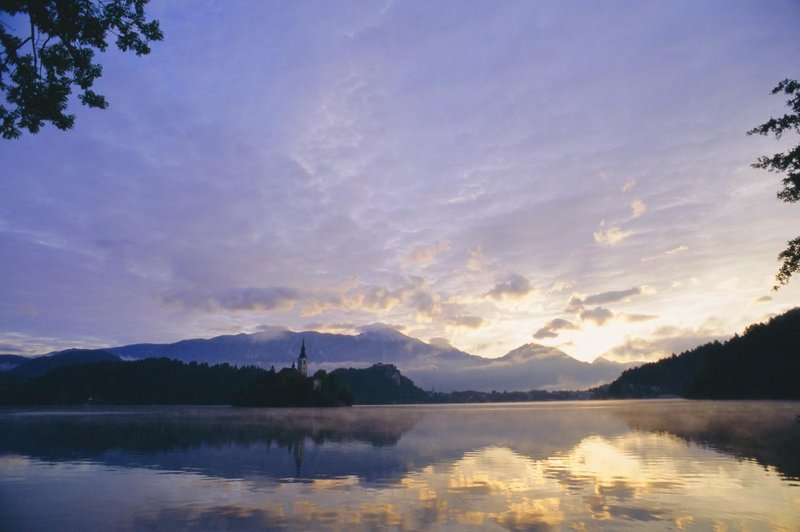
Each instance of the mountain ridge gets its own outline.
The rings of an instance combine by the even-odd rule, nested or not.
[[[612,381],[629,366],[606,361],[596,364],[580,361],[555,348],[529,342],[497,358],[487,358],[465,352],[451,346],[425,342],[386,326],[373,325],[356,335],[326,333],[311,331],[296,332],[284,329],[245,334],[221,335],[210,338],[186,339],[167,344],[147,343],[131,344],[103,349],[125,361],[164,357],[181,361],[214,364],[256,365],[264,368],[289,366],[296,360],[301,342],[305,342],[313,369],[332,370],[345,367],[369,367],[376,363],[393,364],[425,390],[450,391],[459,390],[492,391],[544,389],[550,390],[585,389]],[[46,358],[64,355],[68,350],[50,353]]]
[[[290,365],[296,358],[301,341],[305,341],[312,366],[329,370],[341,367],[366,367],[376,363],[394,364],[423,388],[447,391],[471,389],[477,391],[548,389],[582,389],[609,382],[618,376],[628,365],[605,361],[596,365],[578,360],[555,348],[533,343],[525,344],[498,358],[487,358],[465,352],[451,346],[427,343],[386,326],[371,326],[359,334],[351,335],[309,331],[297,332],[286,330],[247,334],[223,335],[207,339],[189,339],[169,344],[134,344],[106,349],[119,356],[131,359],[164,356],[181,360],[213,363],[254,364],[264,367]]]

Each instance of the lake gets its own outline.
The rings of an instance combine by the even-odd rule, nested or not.
[[[53,409],[0,409],[0,531],[34,530],[337,529],[459,530],[466,529],[527,530],[798,530],[800,507],[800,402],[596,401],[507,404],[364,407],[337,409],[239,409],[223,407],[97,407]]]

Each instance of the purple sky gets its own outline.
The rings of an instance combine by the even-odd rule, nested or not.
[[[557,346],[577,358],[648,359],[741,331],[745,325],[800,304],[800,278],[776,294],[770,291],[785,242],[798,234],[800,209],[775,199],[780,177],[749,167],[758,155],[774,153],[798,140],[746,137],[745,131],[786,110],[783,98],[768,93],[781,78],[800,77],[800,3],[795,1],[555,2],[424,2],[209,2],[153,1],[148,14],[160,20],[167,38],[144,58],[109,51],[97,88],[111,103],[105,112],[74,107],[78,122],[69,133],[47,127],[37,135],[0,143],[0,352],[30,354],[71,347],[169,341],[283,327],[352,333],[371,323],[386,323],[422,340],[434,339],[483,356],[497,356],[530,341]]]

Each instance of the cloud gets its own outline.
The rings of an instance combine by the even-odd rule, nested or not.
[[[631,231],[624,231],[616,226],[609,227],[608,229],[603,230],[605,224],[604,220],[601,224],[601,229],[593,233],[593,236],[596,243],[607,246],[613,246],[621,242],[630,237],[634,233]]]
[[[629,191],[636,186],[637,182],[635,179],[631,178],[626,181],[622,188],[622,192],[627,192]]]
[[[517,274],[513,274],[505,281],[497,284],[485,295],[493,299],[520,298],[530,293],[533,289],[532,284],[524,276]]]
[[[446,240],[430,246],[422,246],[414,248],[407,258],[407,262],[419,264],[423,264],[431,262],[440,254],[451,249],[451,242]]]
[[[432,291],[424,279],[414,275],[410,279],[411,285],[403,291],[403,301],[410,307],[416,311],[416,317],[417,321],[426,321],[442,312],[441,297],[438,293]]]
[[[784,64],[791,55],[784,43],[793,36],[789,4],[770,10],[776,24],[752,25],[757,2],[721,21],[709,8],[689,8],[667,28],[637,5],[574,14],[556,4],[536,10],[517,3],[476,3],[455,12],[442,4],[428,17],[416,17],[414,3],[393,6],[379,25],[364,30],[363,10],[305,10],[300,25],[293,2],[269,11],[282,38],[249,31],[247,39],[225,40],[230,28],[213,22],[202,4],[171,22],[177,32],[203,27],[205,31],[174,38],[190,47],[162,47],[160,60],[127,75],[103,78],[118,88],[107,128],[94,120],[50,143],[54,130],[0,147],[7,186],[0,197],[2,266],[3,330],[73,339],[91,330],[105,342],[173,341],[221,327],[270,321],[219,312],[220,304],[290,310],[279,321],[295,329],[308,322],[413,321],[418,308],[444,311],[424,336],[446,335],[444,317],[458,314],[488,316],[509,343],[518,319],[525,337],[558,313],[537,318],[538,308],[493,309],[485,297],[504,273],[519,272],[545,292],[557,278],[580,282],[553,298],[562,305],[574,289],[592,294],[639,278],[667,288],[676,273],[667,260],[641,265],[639,259],[684,243],[692,248],[681,268],[707,280],[737,275],[744,281],[736,293],[717,298],[689,285],[658,305],[665,315],[681,313],[690,321],[707,312],[736,313],[733,297],[749,302],[763,293],[748,280],[770,276],[772,266],[755,258],[771,257],[776,244],[765,227],[784,227],[791,215],[771,209],[741,163],[741,148],[752,139],[719,136],[712,126],[732,119],[721,110],[759,90],[760,75],[705,91],[710,76],[697,77],[687,60],[665,61],[686,54],[728,75],[719,51],[746,50]],[[237,79],[226,91],[197,89],[195,99],[178,96],[209,81],[206,55],[193,53],[205,42],[229,42],[233,47],[208,47],[222,79]],[[202,292],[179,297],[210,312],[203,318],[162,308],[152,295],[188,291]],[[400,265],[409,256],[424,265],[429,295],[416,295]],[[227,22],[254,23],[262,18],[262,3],[238,3],[225,12]],[[694,37],[699,46],[642,46],[668,30]],[[236,78],[237,64],[267,47],[274,62]],[[222,298],[226,290],[236,286],[293,288],[299,294],[254,294]],[[600,88],[579,99],[570,74],[577,72]],[[716,114],[698,128],[696,110],[710,107],[703,98],[717,98]],[[647,198],[647,215],[630,223],[631,201]],[[454,312],[449,294],[469,294],[475,300]],[[27,302],[41,312],[35,319],[9,312]],[[632,125],[620,105],[637,115],[652,111],[654,119]],[[175,66],[174,87],[159,82],[163,65]],[[689,100],[670,88],[697,83]],[[738,193],[723,197],[716,193],[725,179]],[[339,286],[356,276],[362,284],[349,290]],[[772,69],[752,56],[741,64]],[[51,148],[48,158],[35,156],[43,142]],[[675,83],[648,83],[661,74]],[[530,68],[543,55],[557,59]],[[442,241],[452,241],[450,251],[439,251]],[[603,33],[611,20],[620,30]],[[563,45],[566,30],[576,37]],[[636,238],[620,239],[629,228]],[[657,136],[663,149],[651,150]],[[626,79],[625,91],[612,90]]]
[[[442,312],[442,298],[440,294],[433,291],[424,278],[417,276],[410,276],[400,282],[398,287],[392,288],[380,285],[364,285],[346,286],[334,291],[324,292],[309,292],[303,296],[303,316],[314,316],[333,309],[345,311],[383,312],[392,310],[400,305],[404,305],[415,311],[418,320],[427,320]]]
[[[18,354],[25,353],[25,350],[19,346],[12,344],[0,343],[0,353],[7,354]]]
[[[622,362],[639,361],[653,361],[694,348],[711,341],[723,339],[724,335],[719,334],[719,328],[724,325],[717,320],[712,318],[697,328],[688,328],[673,326],[665,326],[656,328],[647,338],[637,337],[626,337],[622,343],[614,347],[602,355],[605,358]]]
[[[264,310],[268,311],[281,310],[288,310],[292,308],[300,296],[300,292],[293,288],[282,286],[259,288],[246,288],[233,290],[224,294],[219,298],[218,302],[221,307],[232,310]]]
[[[637,199],[630,203],[630,207],[632,214],[633,218],[638,218],[647,211],[647,206],[639,199]]]
[[[270,311],[289,310],[301,299],[301,293],[295,289],[283,286],[261,288],[257,287],[237,288],[231,289],[215,294],[207,294],[192,292],[179,292],[170,294],[164,297],[166,302],[179,304],[189,309],[211,311],[222,309],[234,311]]]
[[[563,281],[556,281],[552,286],[548,292],[549,293],[558,293],[570,288],[573,284]]]
[[[428,344],[441,349],[452,349],[453,347],[448,338],[440,337],[433,337],[428,340]]]
[[[475,329],[482,327],[487,323],[484,318],[477,316],[468,316],[456,316],[445,319],[445,324],[455,327],[461,327]]]
[[[642,258],[640,262],[647,262],[651,261],[664,259],[666,257],[685,252],[689,250],[688,246],[682,245],[663,252],[663,254],[656,255]]]
[[[664,252],[665,255],[672,255],[683,252],[688,251],[688,247],[684,245],[682,245],[675,248],[673,248]]]
[[[188,291],[171,293],[164,297],[165,302],[180,305],[188,309],[215,312],[221,309],[235,312],[270,311],[287,311],[298,305],[302,306],[300,316],[316,316],[330,310],[371,312],[372,313],[390,311],[402,303],[414,311],[419,319],[427,319],[442,313],[442,296],[432,290],[424,278],[416,276],[411,276],[399,282],[399,287],[395,288],[379,285],[361,285],[350,282],[331,290],[302,290],[285,286],[232,288],[211,293]]]
[[[655,293],[651,287],[644,285],[624,290],[612,291],[604,292],[588,296],[583,300],[585,304],[593,305],[594,304],[606,304],[626,300],[635,295]]]
[[[367,324],[356,328],[361,332],[384,332],[388,331],[401,332],[401,333],[407,330],[406,326],[401,325],[391,324],[380,322],[374,322],[376,323]]]
[[[557,318],[547,322],[543,327],[536,331],[532,336],[537,339],[552,338],[556,338],[561,330],[577,330],[578,328],[576,325],[565,319]]]
[[[578,312],[582,311],[585,305],[605,305],[611,303],[622,301],[627,301],[632,297],[638,295],[645,295],[655,293],[655,289],[647,284],[623,290],[610,291],[584,296],[577,294],[573,294],[567,304],[566,312]]]
[[[376,311],[388,310],[394,308],[402,300],[402,293],[390,290],[388,287],[371,285],[372,286],[357,287],[348,291],[344,300],[346,309],[362,309]]]
[[[624,321],[633,323],[640,322],[650,321],[658,318],[659,317],[654,315],[640,314],[621,314],[620,316]]]
[[[738,288],[741,284],[741,279],[736,276],[732,276],[724,279],[720,281],[716,284],[716,288],[723,291],[732,291]]]
[[[685,351],[716,339],[712,336],[700,336],[690,333],[683,335],[676,335],[668,338],[652,339],[647,339],[639,337],[628,338],[621,344],[604,353],[602,357],[612,361],[625,362],[637,361],[648,362],[655,361],[665,357]]]
[[[487,267],[487,260],[481,247],[478,246],[469,250],[469,258],[466,265],[467,270],[473,272],[479,272],[484,271]]]
[[[256,331],[260,338],[276,338],[281,336],[289,330],[288,327],[265,324],[263,324],[256,327]]]
[[[345,322],[332,323],[312,322],[304,325],[303,330],[331,333],[337,333],[352,334],[359,331],[359,326],[353,323]]]
[[[602,325],[616,316],[614,314],[611,310],[603,307],[596,307],[593,309],[589,309],[585,310],[580,313],[580,319],[583,321],[591,321],[598,325]]]

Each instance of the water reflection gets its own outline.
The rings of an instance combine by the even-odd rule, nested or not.
[[[152,529],[310,529],[396,528],[401,530],[482,528],[516,530],[547,529],[664,529],[763,528],[792,530],[800,520],[800,490],[794,468],[800,437],[794,417],[800,409],[798,403],[704,403],[668,401],[311,410],[151,409],[55,411],[45,415],[22,411],[0,412],[0,530],[77,528]],[[762,433],[777,443],[758,439]]]

